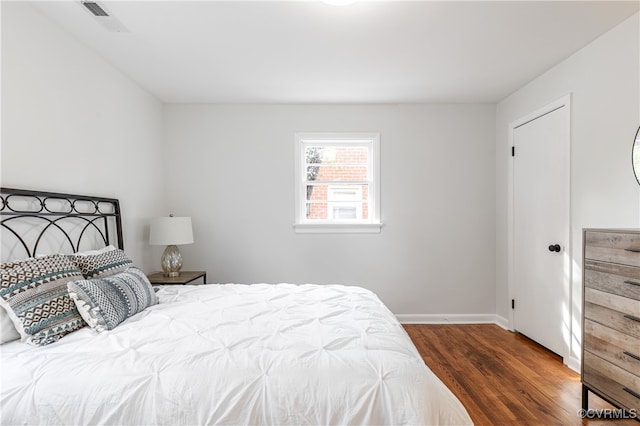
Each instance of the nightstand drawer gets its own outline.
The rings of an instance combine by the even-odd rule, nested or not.
[[[637,235],[628,233],[602,232],[597,232],[587,231],[585,234],[585,242],[584,255],[585,259],[597,260],[625,265],[640,266],[640,241]]]
[[[585,287],[592,288],[634,299],[640,300],[640,268],[588,260],[585,260],[584,283]]]
[[[583,362],[583,382],[588,385],[598,390],[626,408],[640,410],[640,377],[632,374],[594,355],[585,350]]]
[[[618,366],[631,373],[635,374],[640,373],[640,338],[631,336],[589,320],[585,320],[584,327],[584,349]]]

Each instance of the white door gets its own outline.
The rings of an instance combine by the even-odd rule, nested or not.
[[[513,242],[514,252],[513,319],[514,329],[558,354],[564,356],[569,337],[570,318],[569,307],[570,265],[568,252],[569,233],[569,106],[562,104],[513,128],[514,159],[513,168]]]

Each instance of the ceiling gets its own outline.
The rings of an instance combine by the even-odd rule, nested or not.
[[[497,102],[638,11],[639,1],[495,1],[360,1],[347,7],[331,6],[318,1],[97,1],[128,32],[110,32],[77,1],[55,1],[33,2],[39,10],[159,99],[168,103],[438,103]]]

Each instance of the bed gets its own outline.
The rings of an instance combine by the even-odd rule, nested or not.
[[[374,293],[360,287],[336,285],[284,284],[212,284],[196,286],[160,286],[150,297],[158,300],[113,327],[99,331],[85,324],[55,340],[37,345],[14,340],[0,345],[0,424],[92,424],[171,425],[225,424],[239,425],[366,424],[472,424],[464,407],[424,363],[402,326]],[[33,191],[2,190],[2,231],[17,241],[9,250],[23,249],[30,258],[41,253],[23,238],[30,233],[37,246],[43,247],[41,231],[33,232],[34,212],[47,196],[64,205],[73,206],[79,198],[91,206],[78,216],[67,207],[53,225],[53,213],[44,208],[45,234],[54,228],[60,234],[64,221],[79,220],[83,225],[73,228],[78,237],[63,238],[68,254],[111,244],[123,250],[118,201]],[[7,196],[37,208],[8,208]],[[16,232],[17,218],[33,222]],[[107,215],[90,205],[110,204]],[[125,265],[123,274],[131,270],[131,265]],[[97,281],[119,276],[119,272]],[[94,282],[82,278],[75,283]]]

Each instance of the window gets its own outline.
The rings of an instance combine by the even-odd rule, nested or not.
[[[295,224],[296,232],[379,232],[381,227],[380,219],[379,134],[375,133],[297,133],[295,137],[296,169],[295,180],[296,201]]]

